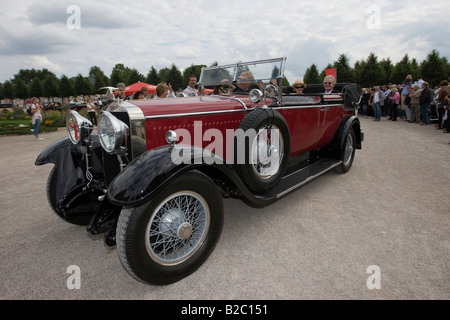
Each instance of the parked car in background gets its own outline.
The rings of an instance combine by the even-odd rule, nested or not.
[[[61,107],[61,103],[57,102],[50,102],[43,105],[43,110],[46,111],[62,111]]]
[[[86,103],[82,102],[69,102],[69,106],[70,110],[74,110],[79,112],[80,111],[85,108],[86,108]]]
[[[356,149],[361,149],[364,136],[356,113],[361,93],[359,84],[337,84],[337,94],[324,94],[323,85],[311,86],[307,94],[285,94],[282,85],[286,58],[271,59],[203,68],[199,80],[200,96],[168,99],[117,101],[103,110],[99,118],[97,132],[93,132],[92,123],[72,108],[67,119],[67,137],[47,147],[36,159],[36,165],[54,164],[47,181],[47,197],[50,206],[57,215],[70,223],[87,226],[88,234],[103,234],[107,245],[116,246],[120,261],[131,276],[145,283],[161,285],[176,282],[198,269],[210,255],[220,237],[224,219],[224,198],[236,198],[255,208],[268,206],[308,182],[333,169],[342,173],[348,172],[353,164]],[[257,81],[263,81],[263,89],[252,89]],[[202,88],[213,90],[213,95],[202,95]],[[277,86],[270,83],[273,78],[277,79]]]
[[[13,111],[14,108],[12,104],[10,103],[2,103],[4,104],[0,104],[0,114],[5,114]]]

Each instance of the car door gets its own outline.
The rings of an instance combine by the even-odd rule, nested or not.
[[[342,118],[343,108],[343,100],[341,95],[337,94],[338,95],[324,95],[323,99],[323,103],[318,109],[318,130],[317,143],[314,148],[319,148],[324,146],[328,144],[333,138],[340,123]]]
[[[312,150],[317,141],[319,125],[319,119],[320,97],[316,96],[298,96],[292,95],[283,97],[283,107],[281,112],[288,124],[291,137],[291,155],[294,156]]]

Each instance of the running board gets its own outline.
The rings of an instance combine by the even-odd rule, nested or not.
[[[342,163],[342,160],[326,159],[321,159],[313,163],[288,175],[283,177],[279,184],[277,186],[270,190],[270,193],[275,194],[277,198],[279,198],[296,189],[304,185],[336,167]]]
[[[331,170],[341,164],[343,161],[334,159],[322,158],[313,163],[286,175],[282,178],[279,184],[272,189],[262,194],[254,194],[245,189],[241,189],[242,193],[240,198],[250,206],[259,208],[267,206],[289,193],[297,189]]]

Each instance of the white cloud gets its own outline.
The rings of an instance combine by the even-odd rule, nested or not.
[[[47,68],[59,75],[75,76],[80,73],[86,76],[91,66],[99,66],[108,76],[117,62],[138,70],[145,75],[153,65],[158,70],[174,63],[180,68],[185,68],[193,64],[230,63],[284,56],[288,57],[286,74],[291,82],[298,78],[302,78],[306,69],[314,63],[321,70],[338,58],[339,54],[344,53],[350,58],[350,63],[367,58],[370,52],[375,53],[380,60],[389,57],[394,63],[400,61],[405,53],[421,62],[432,49],[437,49],[441,56],[449,56],[448,32],[442,31],[447,22],[442,10],[446,3],[442,0],[425,3],[415,0],[399,5],[386,0],[368,1],[353,0],[347,1],[268,1],[230,0],[223,2],[200,0],[145,1],[131,4],[120,0],[96,1],[50,0],[44,1],[19,0],[5,5],[0,14],[0,58],[2,62],[0,73],[0,83],[12,77],[21,69],[32,68]],[[66,24],[70,15],[67,11],[68,6],[74,4],[80,8],[80,29],[70,30]],[[372,6],[379,7],[380,28],[369,29],[367,22],[371,17],[366,10]]]

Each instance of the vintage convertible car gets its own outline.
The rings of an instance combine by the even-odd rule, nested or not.
[[[203,68],[199,80],[200,96],[145,100],[117,101],[101,113],[96,134],[90,121],[72,109],[67,118],[68,136],[47,147],[37,158],[36,165],[54,163],[47,184],[47,195],[50,206],[57,215],[70,223],[87,226],[87,231],[92,234],[103,234],[107,245],[116,246],[121,263],[132,276],[145,283],[159,285],[173,283],[194,272],[208,257],[219,239],[223,224],[223,197],[240,199],[252,207],[265,207],[331,169],[346,173],[352,165],[356,149],[361,149],[363,134],[355,110],[360,98],[360,87],[355,84],[336,84],[337,94],[324,94],[322,85],[308,85],[309,92],[302,95],[286,94],[282,84],[286,58],[266,60]],[[213,95],[202,95],[203,88],[215,90]],[[278,86],[271,84],[271,79],[276,79]],[[257,82],[263,83],[262,89],[256,87]]]

